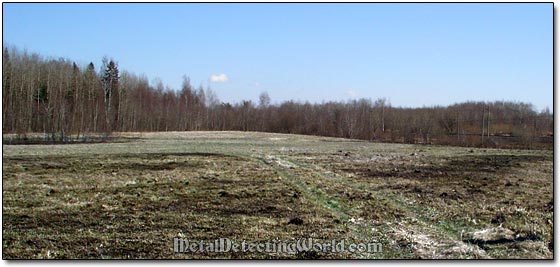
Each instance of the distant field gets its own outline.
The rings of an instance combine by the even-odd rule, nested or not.
[[[553,259],[553,151],[508,150],[376,143],[354,140],[308,136],[245,132],[168,132],[164,133],[122,133],[111,143],[48,145],[3,145],[3,241],[3,259],[52,258],[374,258],[522,258]],[[350,253],[302,252],[293,254],[279,253],[173,253],[173,237],[195,240],[213,240],[220,237],[254,242],[291,241],[306,237],[329,242],[334,239],[350,242],[377,242],[383,245],[382,253]]]

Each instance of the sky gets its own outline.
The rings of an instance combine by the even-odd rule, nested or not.
[[[157,78],[173,89],[180,89],[184,74],[188,76],[194,86],[210,87],[223,102],[236,102],[246,99],[257,101],[260,93],[266,91],[274,103],[290,100],[316,102],[387,98],[393,106],[412,107],[452,104],[469,100],[480,101],[506,100],[532,103],[538,111],[547,107],[553,110],[553,3],[505,3],[436,4],[420,3],[303,4],[220,4],[76,3],[3,3],[3,45],[13,46],[48,57],[70,59],[83,66],[91,62],[100,67],[103,56],[115,59],[121,70],[145,76],[153,83]]]

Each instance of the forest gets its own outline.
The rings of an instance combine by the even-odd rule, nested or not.
[[[184,75],[181,89],[171,88],[160,81],[150,83],[146,76],[132,73],[120,69],[116,60],[104,58],[98,66],[92,62],[85,66],[80,66],[71,60],[63,58],[48,58],[13,47],[3,47],[2,89],[2,133],[12,133],[20,140],[27,140],[28,133],[41,133],[45,142],[84,142],[97,133],[109,138],[112,132],[206,131],[251,131],[298,134],[359,139],[368,141],[507,148],[553,149],[553,115],[548,108],[538,112],[531,103],[508,101],[483,102],[467,101],[447,106],[413,107],[395,107],[385,98],[332,101],[319,103],[288,101],[273,103],[267,92],[261,92],[257,102],[246,100],[236,103],[220,100],[211,88],[193,87],[188,77]]]

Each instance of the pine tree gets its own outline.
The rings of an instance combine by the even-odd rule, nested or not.
[[[105,95],[104,96],[105,104],[106,128],[106,132],[108,133],[112,132],[117,124],[118,114],[119,93],[118,89],[119,73],[117,64],[111,59],[107,65],[106,63],[106,59],[104,59],[105,70],[102,77],[103,87]]]

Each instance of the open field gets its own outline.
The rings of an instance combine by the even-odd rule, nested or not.
[[[246,132],[167,132],[163,133],[121,133],[120,142],[108,143],[60,145],[3,145],[3,241],[3,259],[36,258],[503,258],[553,258],[553,151],[507,150],[375,143],[362,141],[308,136]],[[213,240],[220,237],[255,242],[288,241],[305,238],[327,241],[334,239],[357,243],[377,241],[384,246],[381,253],[212,253],[174,253],[172,240],[175,236],[195,240]]]

